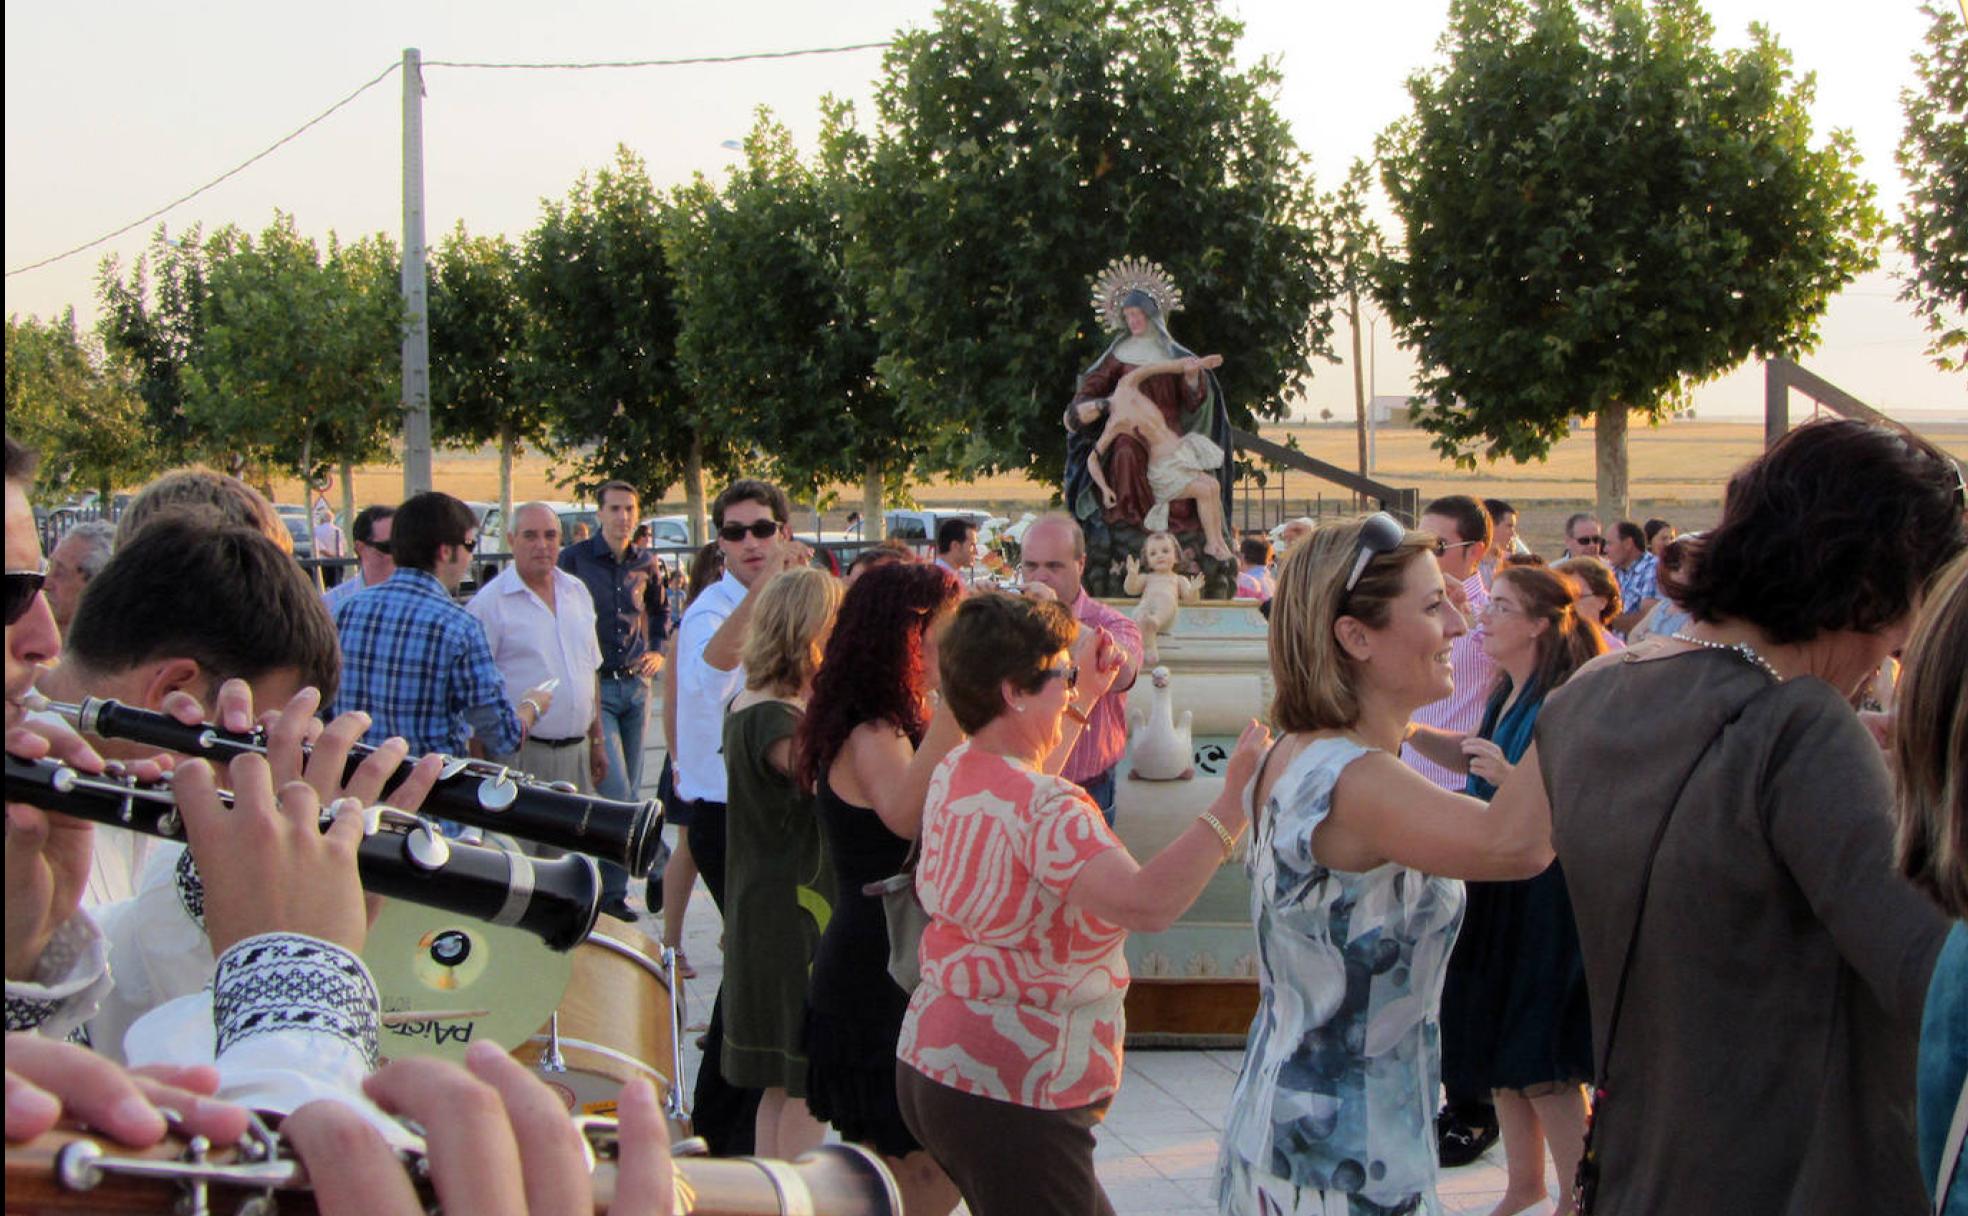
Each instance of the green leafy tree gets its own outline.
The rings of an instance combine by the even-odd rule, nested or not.
[[[85,487],[96,489],[104,503],[117,487],[135,485],[162,468],[161,451],[149,438],[149,418],[127,367],[107,357],[99,342],[79,332],[72,307],[53,320],[8,316],[5,325],[5,393],[9,435],[40,451],[36,490],[42,497]]]
[[[469,236],[462,223],[434,251],[429,298],[432,419],[439,441],[458,448],[497,444],[500,453],[500,518],[510,521],[512,514],[512,461],[529,444],[537,445],[546,435],[547,414],[526,398],[524,386],[533,379],[526,364],[526,310],[519,291],[520,252],[506,237]]]
[[[1203,0],[949,0],[931,28],[897,34],[876,92],[879,123],[848,218],[850,268],[867,276],[883,380],[912,416],[940,419],[930,463],[961,476],[1021,468],[1057,483],[1065,464],[1061,414],[1076,379],[1106,345],[1088,301],[1090,278],[1117,256],[1149,257],[1165,266],[1187,303],[1170,325],[1185,346],[1226,356],[1220,376],[1233,422],[1280,416],[1330,334],[1332,282],[1319,245],[1319,206],[1307,163],[1272,104],[1280,73],[1268,60],[1240,70],[1233,61],[1241,25]]]
[[[381,456],[396,425],[402,310],[396,250],[378,235],[344,246],[331,235],[325,260],[313,240],[300,236],[290,215],[279,213],[257,239],[233,229],[216,235],[208,247],[207,318],[203,347],[186,374],[186,413],[194,427],[229,438],[231,448],[254,462],[285,470],[311,483],[338,464],[346,466]]]
[[[194,227],[175,240],[162,224],[126,273],[114,254],[104,259],[98,273],[99,333],[109,354],[133,369],[136,387],[148,415],[150,443],[164,454],[160,461],[166,466],[192,460],[214,449],[211,438],[196,432],[185,410],[185,374],[204,346],[207,261],[201,229]]]
[[[884,488],[904,489],[928,433],[907,418],[874,369],[878,348],[859,278],[846,272],[842,210],[856,184],[845,164],[856,148],[841,106],[829,104],[818,164],[802,163],[788,131],[763,110],[744,144],[745,159],[719,191],[701,177],[677,193],[665,241],[677,282],[678,362],[696,400],[745,403],[733,421],[740,444],[758,453],[796,500],[818,502],[827,487],[844,482],[862,483],[866,518],[880,518]]]
[[[1916,268],[1905,284],[1901,297],[1912,302],[1932,336],[1928,352],[1939,366],[1953,371],[1968,368],[1968,124],[1968,27],[1961,12],[1945,3],[1923,4],[1930,23],[1924,50],[1913,57],[1919,87],[1901,91],[1906,124],[1895,158],[1909,190],[1896,236]]]
[[[1405,230],[1405,249],[1382,262],[1382,304],[1421,363],[1420,388],[1433,405],[1419,414],[1440,452],[1471,468],[1479,445],[1488,458],[1541,459],[1580,415],[1596,417],[1598,509],[1610,519],[1625,515],[1628,498],[1626,435],[1630,413],[1658,421],[1697,383],[1727,371],[1752,355],[1768,357],[1810,348],[1831,296],[1876,261],[1880,219],[1849,134],[1838,130],[1814,147],[1808,110],[1815,81],[1794,75],[1789,56],[1760,25],[1741,50],[1717,50],[1710,21],[1693,0],[1455,0],[1443,46],[1448,62],[1408,81],[1415,110],[1381,138],[1382,179]]]
[[[591,485],[616,477],[639,487],[646,502],[682,479],[694,528],[704,516],[704,476],[736,468],[733,403],[701,408],[678,376],[673,272],[663,247],[664,207],[639,157],[620,147],[613,165],[579,179],[565,200],[545,202],[540,223],[524,239],[519,291],[528,310],[528,359],[539,377],[530,396],[543,404],[551,441],[566,454],[579,481]]]

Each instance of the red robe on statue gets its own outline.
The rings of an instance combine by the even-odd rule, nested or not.
[[[1146,444],[1134,434],[1119,435],[1101,459],[1101,468],[1117,497],[1116,505],[1103,510],[1103,517],[1109,525],[1122,524],[1138,528],[1155,501],[1147,476],[1148,452]],[[1192,390],[1185,375],[1150,376],[1139,383],[1139,390],[1156,404],[1168,426],[1179,435],[1186,432],[1208,389],[1206,380]],[[1133,367],[1109,353],[1082,378],[1072,404],[1110,396],[1121,378]],[[1181,498],[1170,505],[1169,530],[1176,533],[1200,527],[1194,501]]]

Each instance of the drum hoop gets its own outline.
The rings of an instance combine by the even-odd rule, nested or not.
[[[588,944],[598,946],[641,967],[665,985],[666,989],[671,987],[670,979],[664,967],[633,946],[602,933],[594,933],[584,940]]]
[[[544,1049],[555,1045],[564,1050],[571,1047],[592,1053],[647,1073],[663,1082],[665,1087],[674,1087],[674,1079],[663,1070],[616,1049],[587,1040],[557,1035],[533,1035],[528,1042],[540,1044]]]

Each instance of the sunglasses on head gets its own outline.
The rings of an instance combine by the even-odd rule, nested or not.
[[[1460,541],[1452,543],[1438,537],[1435,542],[1433,552],[1438,558],[1446,555],[1446,553],[1452,550],[1470,546],[1479,542],[1473,541]]]
[[[47,573],[43,570],[32,571],[5,571],[5,625],[12,626],[19,622],[28,612],[43,589]]]
[[[750,524],[728,523],[721,526],[718,531],[720,539],[730,542],[742,541],[747,535],[757,539],[767,539],[775,535],[781,527],[777,521],[769,519],[761,519]]]
[[[1359,550],[1350,573],[1344,585],[1344,592],[1349,593],[1355,588],[1373,557],[1397,551],[1405,540],[1408,531],[1397,519],[1385,512],[1378,512],[1363,521],[1359,542]]]

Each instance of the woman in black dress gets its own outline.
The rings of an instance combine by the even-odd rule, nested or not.
[[[806,1011],[807,1103],[813,1115],[884,1156],[896,1176],[910,1216],[952,1211],[961,1197],[933,1159],[907,1131],[895,1095],[896,1044],[909,998],[887,974],[889,942],[881,901],[861,889],[900,871],[919,826],[931,773],[962,736],[947,711],[931,712],[936,678],[935,633],[961,597],[961,586],[947,570],[930,565],[898,564],[869,569],[848,589],[795,742],[795,777],[816,795],[816,809],[838,884],[832,916],[814,957]]]
[[[1458,1039],[1444,1054],[1462,1074],[1445,1078],[1453,1087],[1492,1092],[1507,1160],[1507,1188],[1491,1216],[1505,1216],[1534,1208],[1546,1199],[1545,1153],[1548,1144],[1562,1191],[1569,1185],[1581,1153],[1586,1112],[1585,1087],[1592,1077],[1591,1028],[1579,942],[1562,869],[1555,861],[1540,874],[1522,881],[1468,882],[1465,918],[1442,990],[1443,1036]],[[1484,650],[1497,665],[1497,681],[1475,736],[1418,726],[1411,741],[1429,760],[1469,775],[1466,793],[1488,802],[1530,746],[1544,697],[1607,647],[1591,614],[1582,612],[1569,580],[1548,569],[1508,566],[1499,571],[1481,621]]]

